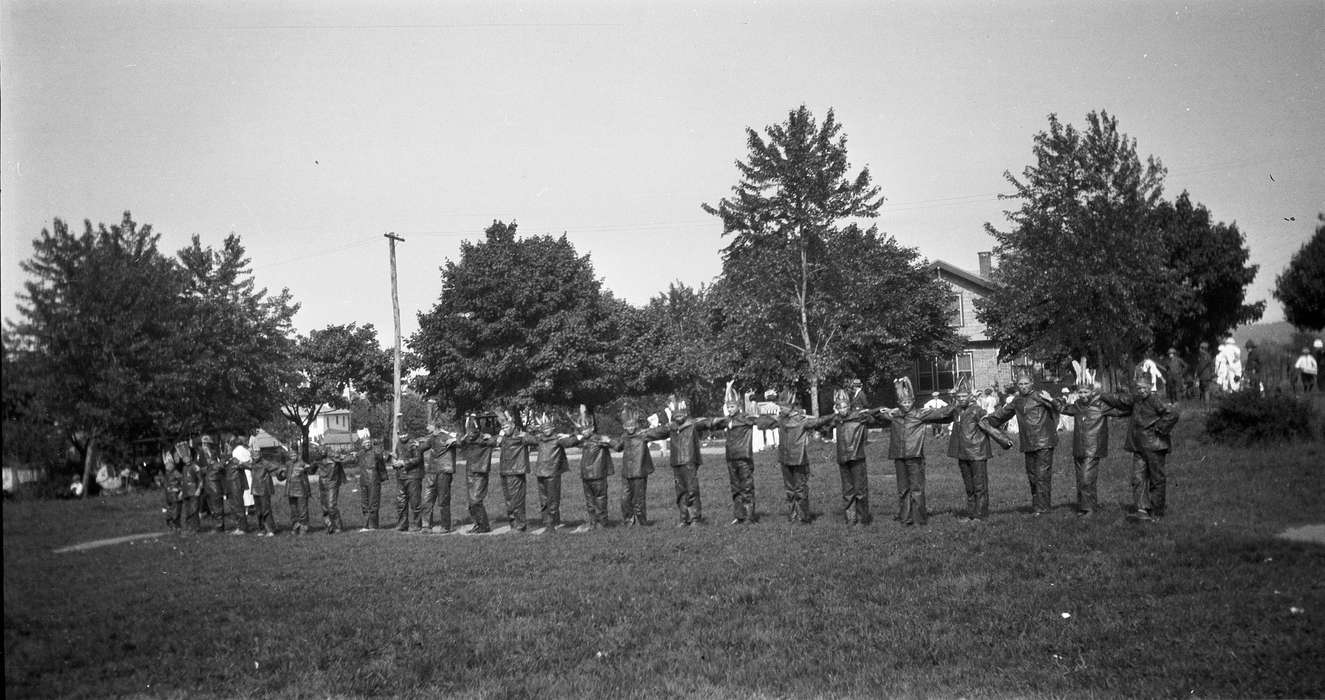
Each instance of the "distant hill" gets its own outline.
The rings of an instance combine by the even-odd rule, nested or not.
[[[1245,346],[1247,340],[1254,340],[1259,344],[1266,342],[1271,342],[1281,344],[1287,344],[1291,342],[1296,331],[1295,327],[1286,321],[1265,323],[1256,323],[1243,326],[1236,329],[1233,334],[1239,346]]]

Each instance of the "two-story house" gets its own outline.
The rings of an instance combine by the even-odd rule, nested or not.
[[[917,393],[923,396],[932,392],[950,392],[962,376],[968,377],[974,390],[979,391],[991,386],[1005,386],[1011,383],[1012,364],[999,361],[997,344],[988,337],[985,325],[976,317],[974,300],[989,295],[995,287],[989,277],[992,267],[992,258],[989,252],[980,252],[980,274],[963,269],[943,260],[935,260],[930,264],[935,276],[949,286],[949,323],[959,335],[969,338],[964,350],[953,356],[919,358],[915,361],[912,376]]]

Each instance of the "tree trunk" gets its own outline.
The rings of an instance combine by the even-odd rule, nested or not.
[[[81,498],[87,498],[90,492],[90,484],[93,478],[97,461],[96,448],[96,437],[94,433],[89,436],[84,453],[84,466],[82,482],[83,488]]]
[[[810,376],[811,394],[811,409],[812,415],[819,416],[818,378],[819,372],[814,351],[812,347],[808,323],[807,305],[808,285],[808,260],[803,230],[798,238],[801,266],[801,275],[798,298],[800,318],[800,325],[802,345]]]
[[[309,433],[312,421],[306,424],[301,421],[298,424],[301,435],[301,442],[300,446],[299,457],[302,461],[307,462],[309,457],[308,455],[309,441]]]

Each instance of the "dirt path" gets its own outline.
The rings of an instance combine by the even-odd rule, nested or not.
[[[1325,524],[1315,524],[1291,528],[1277,535],[1278,537],[1291,540],[1308,542],[1320,544],[1325,544]]]
[[[169,534],[165,532],[150,532],[91,541],[54,549],[52,552],[58,554],[79,551],[83,551],[96,548],[129,542],[136,540],[157,538]]]

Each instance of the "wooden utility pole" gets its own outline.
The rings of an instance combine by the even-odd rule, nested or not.
[[[391,454],[399,458],[399,439],[401,403],[401,328],[397,286],[396,253],[396,243],[405,240],[392,232],[383,235],[388,239],[389,243],[391,290],[394,320],[394,343],[393,362],[394,366],[393,405],[391,428]]]

